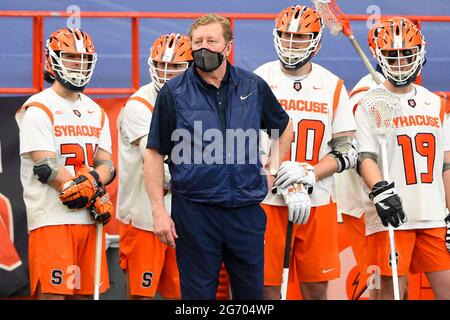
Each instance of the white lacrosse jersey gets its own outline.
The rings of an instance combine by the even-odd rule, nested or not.
[[[299,162],[307,162],[314,166],[332,150],[328,143],[332,139],[332,135],[337,133],[356,130],[352,111],[349,107],[348,96],[343,81],[329,71],[317,64],[312,63],[312,72],[301,80],[296,80],[282,72],[280,61],[276,60],[265,64],[253,71],[265,80],[269,85],[280,104],[289,115],[293,122],[294,135],[290,152],[286,159]],[[317,182],[311,195],[312,206],[322,206],[330,203],[330,196],[335,202],[335,195],[334,176],[329,176]],[[262,203],[274,205],[285,206],[282,195],[273,195],[270,191]]]
[[[340,173],[335,174],[336,198],[336,203],[339,214],[344,214],[359,218],[364,214],[364,210],[365,202],[371,202],[363,187],[364,183],[363,181],[356,171],[356,169],[349,169],[351,170],[346,170]],[[354,87],[351,91],[349,95],[350,106],[353,111],[355,111],[360,99],[363,97],[368,90],[377,86],[376,82],[375,82],[370,73],[361,79]],[[382,81],[384,81],[384,76],[377,72],[377,74]]]
[[[142,138],[147,142],[153,109],[156,99],[158,93],[153,82],[142,87],[132,95],[120,112],[117,123],[118,127],[119,161],[119,182],[117,202],[117,219],[126,224],[131,224],[135,227],[144,230],[153,231],[153,220],[150,200],[148,197],[144,180],[144,168],[143,155],[137,142]],[[171,195],[169,191],[164,197],[164,203],[169,215],[171,208]],[[168,176],[168,168],[165,163],[165,174],[166,180],[170,180],[170,176]]]
[[[69,101],[58,95],[51,87],[29,98],[16,114],[16,119],[20,132],[21,178],[24,191],[24,201],[26,206],[28,226],[29,231],[43,226],[73,224],[94,224],[87,209],[70,210],[59,200],[59,192],[49,185],[39,182],[33,171],[34,163],[29,152],[38,151],[50,151],[56,154],[58,166],[63,166],[74,176],[83,165],[93,169],[95,155],[98,147],[111,153],[111,138],[108,118],[104,110],[96,103],[81,92],[76,102]]]
[[[444,159],[444,152],[450,150],[450,125],[445,116],[445,101],[438,96],[419,85],[414,85],[411,92],[400,96],[401,113],[394,118],[392,132],[387,141],[387,149],[389,181],[395,181],[395,187],[402,201],[404,211],[409,221],[396,229],[402,230],[443,227],[446,210],[446,204],[442,174]],[[368,113],[362,106],[358,106],[355,115],[358,130],[356,135],[359,145],[360,152],[372,152],[378,154],[378,163],[382,163],[380,147],[377,139],[372,133]],[[371,234],[386,230],[376,212],[374,205],[370,204],[366,209],[366,234]]]

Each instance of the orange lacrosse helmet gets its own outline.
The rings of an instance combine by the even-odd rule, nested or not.
[[[59,82],[67,89],[75,91],[82,91],[89,81],[93,73],[97,58],[94,45],[90,36],[85,32],[78,28],[63,28],[52,33],[46,42],[45,51],[45,72],[44,70],[45,79],[52,83],[55,79]],[[75,58],[73,55],[77,55]]]
[[[314,55],[317,51],[322,37],[324,25],[321,17],[314,9],[304,6],[297,5],[285,8],[280,12],[275,21],[275,27],[273,31],[274,39],[274,43],[278,57],[285,68],[290,69],[298,69],[307,63]],[[299,35],[309,36],[309,39],[305,39],[299,38]]]
[[[385,20],[382,20],[377,23],[373,24],[371,28],[369,29],[367,39],[369,48],[373,56],[374,57],[375,57],[375,53],[376,47],[375,41],[378,36],[380,30],[384,24],[388,24],[389,22]]]
[[[423,36],[419,29],[410,20],[400,17],[396,17],[387,20],[385,24],[379,29],[378,36],[375,41],[376,47],[376,55],[378,62],[382,69],[384,75],[394,86],[406,86],[416,79],[421,70],[425,60],[425,41]]]
[[[191,44],[189,39],[186,35],[177,33],[170,33],[172,34],[163,35],[154,41],[153,45],[150,50],[150,56],[148,60],[150,75],[158,91],[163,86],[165,82],[179,74],[187,69],[192,59],[193,61]]]

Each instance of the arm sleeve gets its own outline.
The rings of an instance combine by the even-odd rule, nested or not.
[[[161,155],[169,155],[172,149],[173,145],[171,140],[171,136],[176,127],[176,111],[174,98],[167,86],[163,86],[157,97],[153,114],[150,126],[147,148],[157,149]]]
[[[31,106],[26,110],[22,120],[20,135],[20,155],[35,151],[48,151],[57,153],[56,146],[54,139],[53,125],[47,114],[39,108]]]
[[[262,109],[261,125],[261,129],[267,129],[267,132],[270,136],[270,131],[274,129],[279,130],[279,136],[281,136],[285,129],[289,121],[289,117],[282,107],[279,103],[268,84],[261,78],[257,75],[258,83],[258,93]]]
[[[127,137],[130,142],[133,142],[143,137],[144,136],[148,135],[149,131],[152,114],[150,110],[143,104],[137,101],[132,101],[127,102],[124,108],[123,112],[123,117],[121,123],[121,132]]]
[[[110,128],[108,115],[107,115],[105,111],[105,120],[104,125],[100,133],[99,142],[99,148],[100,148],[112,154],[112,146]]]

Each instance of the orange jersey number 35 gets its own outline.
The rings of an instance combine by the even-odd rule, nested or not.
[[[90,168],[94,166],[94,160],[95,154],[97,150],[98,144],[86,143],[85,147],[79,144],[61,144],[60,153],[66,157],[65,166],[73,166],[76,174],[81,168],[87,164]],[[72,155],[70,156],[65,156],[67,155]]]

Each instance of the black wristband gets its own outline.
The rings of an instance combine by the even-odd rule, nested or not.
[[[392,183],[392,187],[394,187],[394,183],[392,182],[391,184],[384,180],[382,180],[373,185],[372,190],[369,195],[370,200],[371,200],[378,195],[383,192],[387,189],[386,187],[391,185]]]
[[[102,184],[100,180],[99,174],[94,170],[93,170],[89,172],[94,178],[96,181],[99,187],[103,186],[102,185]]]

